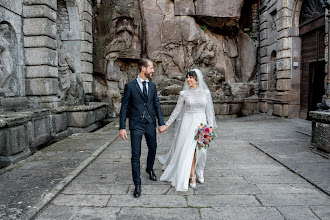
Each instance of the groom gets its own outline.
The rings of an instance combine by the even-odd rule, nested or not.
[[[159,133],[162,133],[166,129],[159,101],[157,95],[156,85],[150,81],[151,77],[154,72],[153,62],[147,58],[143,58],[138,61],[138,66],[140,73],[136,78],[125,85],[120,114],[120,128],[119,135],[124,141],[127,137],[126,125],[126,114],[129,118],[129,126],[131,138],[131,158],[132,174],[135,187],[133,195],[137,199],[141,194],[140,162],[141,150],[141,142],[143,135],[145,136],[148,148],[148,152],[146,172],[148,173],[151,180],[158,181],[153,170],[153,166],[155,158],[157,145],[156,138],[156,123],[155,112],[158,119]]]

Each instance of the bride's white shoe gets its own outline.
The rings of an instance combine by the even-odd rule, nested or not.
[[[204,183],[204,177],[197,177],[198,182],[202,184]]]
[[[195,189],[196,187],[196,176],[194,177],[190,177],[191,180],[195,179],[195,183],[191,183],[191,181],[189,184],[191,188]]]

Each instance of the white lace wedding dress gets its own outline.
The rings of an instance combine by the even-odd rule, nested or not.
[[[203,177],[203,173],[206,162],[207,149],[202,148],[200,151],[197,146],[197,142],[194,138],[201,123],[213,126],[214,118],[212,99],[209,90],[205,90],[200,88],[190,89],[181,91],[179,97],[177,104],[169,119],[166,123],[169,127],[183,110],[184,114],[182,117],[182,121],[175,126],[181,126],[175,129],[176,133],[170,151],[165,155],[159,157],[159,161],[164,165],[163,169],[165,168],[164,172],[161,176],[159,180],[171,182],[171,185],[175,187],[177,191],[187,191],[188,189],[190,175],[193,158],[195,150],[196,148],[196,173],[198,177]]]

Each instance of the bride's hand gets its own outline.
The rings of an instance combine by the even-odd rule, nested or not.
[[[162,125],[164,126],[160,126],[158,129],[159,133],[163,133],[164,132],[168,129],[168,125]]]

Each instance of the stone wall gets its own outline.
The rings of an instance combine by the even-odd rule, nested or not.
[[[179,92],[182,88],[186,72],[195,68],[201,69],[215,100],[239,101],[243,103],[243,99],[255,95],[257,64],[257,40],[255,36],[257,31],[258,25],[257,1],[248,2],[244,4],[244,0],[236,0],[230,2],[221,0],[213,1],[208,0],[200,1],[187,0],[183,1],[159,0],[149,0],[139,1],[127,0],[118,2],[107,0],[98,3],[95,7],[94,69],[96,78],[94,82],[96,98],[102,100],[107,99],[113,105],[113,115],[118,115],[124,83],[133,79],[138,75],[136,63],[140,57],[148,57],[154,62],[156,69],[152,79],[157,85],[160,101],[170,103],[177,100]],[[240,22],[241,14],[248,15],[243,18],[249,22]]]
[[[259,77],[260,83],[260,96],[259,111],[264,112],[273,111],[273,114],[280,116],[287,116],[291,118],[299,117],[300,103],[301,63],[301,39],[299,35],[299,18],[303,0],[262,0],[260,10],[260,51],[259,55],[260,71]]]
[[[46,144],[76,132],[88,132],[101,126],[103,120],[107,115],[108,103],[93,103],[92,89],[93,73],[93,48],[92,25],[93,8],[91,0],[18,0],[12,1],[0,0],[0,139],[0,168],[22,159]]]
[[[92,3],[88,0],[18,0],[16,1],[0,1],[0,8],[1,12],[0,21],[0,44],[1,52],[0,56],[2,68],[0,73],[2,77],[0,84],[0,99],[1,103],[0,108],[9,110],[14,108],[19,109],[28,107],[32,108],[43,107],[53,107],[65,105],[71,103],[65,97],[67,93],[74,94],[73,90],[79,90],[80,96],[83,92],[87,100],[92,100],[93,62],[92,17]],[[66,62],[71,64],[70,70],[64,68]],[[59,56],[63,60],[59,62]],[[70,81],[65,84],[64,81]]]
[[[9,107],[14,105],[18,108],[22,108],[26,107],[26,98],[24,97],[26,93],[25,89],[23,48],[22,27],[23,23],[22,18],[23,11],[22,10],[22,2],[20,1],[15,2],[9,1],[1,1],[0,12],[1,10],[0,23],[0,106],[7,106]]]

